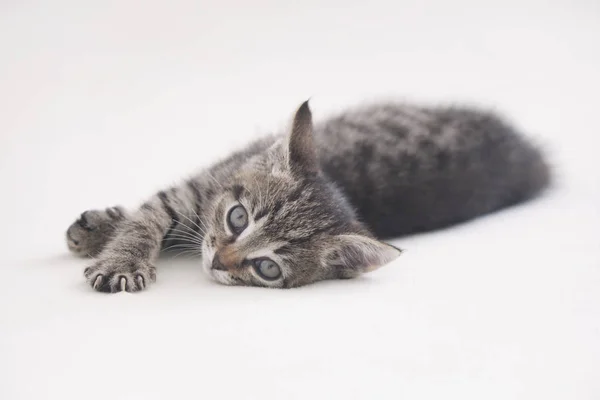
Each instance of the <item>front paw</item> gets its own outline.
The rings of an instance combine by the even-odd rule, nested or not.
[[[66,233],[66,241],[69,249],[74,253],[81,256],[94,256],[101,252],[101,251],[111,239],[116,228],[126,217],[124,209],[120,207],[112,207],[105,210],[89,210],[84,212],[68,229]]]
[[[126,257],[116,256],[112,257],[102,257],[91,266],[85,269],[84,274],[89,285],[97,291],[113,293],[123,291],[130,292],[134,292],[146,289],[148,285],[156,280],[156,268],[143,260],[133,260]]]

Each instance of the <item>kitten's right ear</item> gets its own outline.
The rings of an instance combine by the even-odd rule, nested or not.
[[[396,259],[402,252],[402,250],[386,243],[363,235],[353,234],[334,236],[329,244],[324,256],[323,261],[326,267],[331,269],[335,277],[340,278],[349,278],[354,277],[363,273],[370,272]]]
[[[318,172],[318,165],[316,148],[314,142],[312,115],[307,101],[300,106],[295,115],[289,139],[288,149],[289,155],[289,164],[290,168],[293,172],[311,175],[316,175]]]

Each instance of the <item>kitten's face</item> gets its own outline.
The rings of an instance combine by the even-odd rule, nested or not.
[[[350,278],[378,267],[396,258],[401,253],[398,249],[373,239],[367,229],[357,221],[353,211],[339,191],[320,176],[312,139],[312,126],[309,109],[306,103],[297,112],[289,142],[277,144],[267,152],[249,161],[233,182],[223,187],[222,193],[215,199],[212,209],[212,218],[206,221],[207,229],[202,243],[203,269],[219,282],[225,284],[284,288],[300,286],[323,279]]]

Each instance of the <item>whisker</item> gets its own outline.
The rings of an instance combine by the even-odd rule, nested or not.
[[[169,240],[174,239],[181,241],[187,241],[187,243],[194,244],[196,244],[200,246],[202,245],[202,242],[189,237],[178,235],[169,235],[171,236],[167,239]]]
[[[195,226],[199,228],[197,230],[192,227],[189,226],[184,223],[186,221],[179,221],[179,226],[182,227],[186,228],[189,232],[187,232],[196,235],[204,235],[206,232],[206,228],[205,226],[199,227],[195,224]],[[201,219],[197,221],[202,224],[202,223]]]
[[[177,248],[190,249],[198,250],[200,247],[189,244],[188,243],[184,244],[179,243],[166,247],[168,248],[163,249],[163,251],[168,251]]]
[[[197,224],[185,215],[177,210],[176,209],[172,209],[183,217],[185,218],[200,230],[202,231],[202,228]]]
[[[176,258],[185,254],[186,255],[192,255],[198,257],[202,257],[202,253],[197,251],[198,250],[186,250],[184,251],[183,251],[174,256],[173,258]]]
[[[202,240],[203,237],[196,232],[192,230],[191,232],[187,232],[176,228],[174,228],[170,231],[172,232],[176,232],[176,233],[184,235],[190,238],[195,239]],[[171,234],[169,234],[169,237],[174,236]]]
[[[202,221],[202,219],[197,213],[195,210],[192,210],[192,211],[194,215],[197,219],[198,221],[202,226],[204,228],[203,233],[204,235],[208,229],[208,228],[204,221]]]
[[[188,231],[182,230],[177,228],[173,228],[172,231],[181,232],[181,233],[190,235],[195,236],[199,236],[202,234],[204,234],[204,232],[198,232],[194,230],[186,225],[180,224],[179,226],[187,227]]]
[[[171,238],[176,237],[186,238],[192,240],[202,241],[202,237],[195,235],[183,232],[179,231],[174,231],[170,233],[168,237],[165,237],[165,241]]]
[[[186,249],[190,248],[194,248],[198,247],[193,245],[193,244],[186,243],[184,244],[180,243],[176,243],[176,244],[171,245],[163,249],[162,250],[162,251],[167,252],[174,249],[179,249],[183,248]]]
[[[163,239],[162,243],[164,244],[172,240],[176,240],[180,242],[191,243],[201,245],[203,241],[198,238],[176,234],[170,234],[169,237]]]
[[[182,250],[179,254],[192,254],[201,255],[202,253],[199,249],[195,248],[190,248],[192,249],[186,249]]]

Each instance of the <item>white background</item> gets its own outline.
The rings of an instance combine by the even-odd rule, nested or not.
[[[278,1],[31,1],[3,0],[0,6],[0,399],[351,398],[378,399],[600,399],[600,100],[600,4],[597,0],[398,1],[301,1],[296,4]],[[326,282],[293,291],[222,287],[202,276],[198,262],[162,260],[156,284],[143,294],[98,295],[85,285],[81,271],[88,262],[68,255],[63,233],[82,210],[120,204],[132,207],[161,187],[173,183],[264,132],[283,128],[297,105],[309,96],[317,119],[360,101],[387,98],[429,103],[481,104],[505,114],[547,150],[556,175],[556,186],[541,199],[450,230],[393,241],[408,251],[394,264],[354,281]]]

